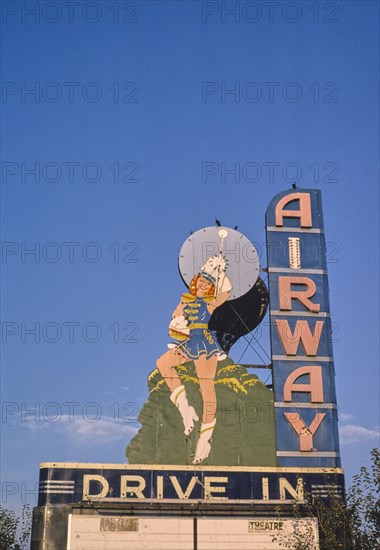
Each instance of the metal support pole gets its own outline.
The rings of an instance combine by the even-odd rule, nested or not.
[[[197,517],[194,517],[193,520],[193,548],[194,550],[198,550],[198,540],[197,521]]]

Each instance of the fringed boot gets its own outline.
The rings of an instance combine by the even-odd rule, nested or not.
[[[187,399],[185,387],[181,385],[173,391],[170,397],[171,400],[178,409],[182,417],[184,425],[184,432],[186,436],[192,432],[194,428],[194,422],[199,420],[199,418],[192,406],[190,406]]]
[[[216,422],[216,418],[210,423],[202,423],[201,428],[200,435],[197,443],[196,448],[193,464],[198,464],[204,461],[208,457],[211,450],[211,446],[210,442]]]

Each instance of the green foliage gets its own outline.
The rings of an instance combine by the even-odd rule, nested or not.
[[[233,362],[229,357],[218,363],[215,379],[215,388],[217,399],[216,424],[212,439],[212,449],[205,465],[229,465],[276,466],[273,392],[262,383],[256,375],[248,373],[246,368]],[[128,462],[132,464],[191,464],[200,428],[200,420],[193,431],[186,439],[183,433],[183,424],[180,414],[170,399],[170,391],[157,368],[148,376],[149,397],[139,416],[142,427],[128,446],[126,451]],[[202,415],[202,401],[199,382],[193,362],[189,362],[176,368],[182,383],[186,388],[186,392],[189,402],[196,410],[200,419]]]
[[[9,550],[15,544],[16,540],[16,532],[19,520],[19,519],[15,517],[14,512],[5,509],[0,506],[0,550]]]
[[[370,470],[361,466],[360,473],[353,477],[353,482],[347,492],[345,501],[335,494],[331,492],[327,503],[319,500],[313,503],[319,525],[321,544],[321,550],[329,550],[333,548],[337,550],[380,550],[380,459],[379,448],[371,451],[372,466]]]
[[[300,516],[300,512],[296,503],[294,506],[292,524],[292,533],[281,533],[273,537],[273,542],[277,542],[281,548],[289,550],[318,550],[318,544],[315,535],[315,531],[311,522]]]
[[[19,536],[17,536],[17,532],[20,522],[20,518],[16,517],[14,512],[6,509],[0,506],[0,550],[27,550],[29,547],[29,542],[31,531],[31,513],[29,505],[24,505],[22,510],[21,525],[21,532]]]
[[[371,451],[372,465],[372,471],[363,466],[360,471],[353,479],[353,483],[347,494],[347,509],[350,519],[352,538],[352,550],[372,550],[380,548],[380,453],[378,448]]]
[[[372,466],[371,471],[364,467],[360,468],[360,473],[354,476],[352,484],[347,493],[345,499],[331,487],[327,493],[327,498],[310,498],[303,504],[295,503],[293,511],[293,533],[289,535],[279,535],[277,539],[281,548],[296,550],[312,550],[314,542],[312,530],[308,532],[299,528],[303,517],[315,517],[318,521],[320,550],[380,550],[380,456],[379,449],[371,450]]]

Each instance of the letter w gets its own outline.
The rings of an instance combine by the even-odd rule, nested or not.
[[[296,355],[299,347],[300,342],[302,342],[306,355],[311,356],[316,356],[322,332],[324,321],[317,321],[314,328],[314,332],[312,333],[308,323],[306,320],[297,320],[293,334],[289,325],[288,320],[282,320],[276,319],[275,322],[279,337],[286,354],[287,355]]]

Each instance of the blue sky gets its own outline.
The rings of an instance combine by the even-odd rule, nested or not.
[[[369,451],[379,440],[378,313],[378,2],[283,2],[275,3],[176,1],[104,2],[2,2],[2,375],[3,505],[19,509],[23,501],[33,504],[40,461],[124,462],[124,448],[138,426],[133,419],[147,396],[146,377],[166,346],[168,319],[184,286],[176,269],[179,250],[190,232],[213,224],[217,216],[225,226],[236,226],[256,244],[265,267],[264,213],[271,198],[296,180],[300,186],[322,189],[331,299],[342,459],[348,479],[369,461]],[[261,345],[269,352],[267,319],[260,330]],[[245,346],[235,345],[230,355],[237,360]],[[252,349],[244,357],[245,362],[258,360]]]

